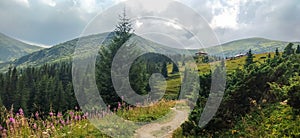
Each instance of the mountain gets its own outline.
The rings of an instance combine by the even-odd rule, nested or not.
[[[36,46],[27,44],[20,41],[7,36],[1,33],[0,34],[0,63],[6,62],[19,58],[23,56],[31,53],[43,49],[40,47]]]
[[[99,46],[103,40],[110,40],[113,35],[112,33],[103,33],[99,34],[96,34],[82,37],[78,38],[62,43],[56,45],[52,47],[41,50],[24,56],[11,62],[3,63],[5,64],[0,64],[0,70],[4,68],[6,68],[11,65],[20,67],[33,66],[37,66],[42,65],[46,63],[50,64],[55,62],[62,61],[71,61],[74,55],[74,52],[77,45],[81,45],[81,46],[78,51],[80,51],[80,54],[77,53],[75,56],[90,56],[92,52],[98,51],[100,49],[95,49],[95,47],[99,48]],[[172,48],[159,44],[143,38],[136,35],[134,35],[133,39],[134,43],[140,46],[139,48],[144,49],[148,51],[158,51],[162,52],[166,54],[171,54],[182,53],[183,51],[187,52],[187,50],[184,50]]]
[[[81,51],[78,53],[76,53],[75,57],[82,56],[90,56],[92,52],[97,52],[100,44],[104,40],[110,40],[113,34],[111,33],[104,33],[100,34],[96,34],[82,37],[78,38],[62,43],[55,45],[55,46],[31,53],[13,61],[2,64],[0,64],[0,70],[4,70],[11,65],[19,67],[35,66],[39,66],[48,63],[48,64],[60,61],[71,61],[74,55],[74,52],[77,45],[81,45],[80,49],[77,51]],[[253,53],[257,54],[262,53],[269,52],[273,52],[277,47],[281,52],[288,43],[289,42],[278,41],[261,38],[251,38],[238,40],[223,44],[222,45],[223,51],[218,51],[215,47],[211,47],[204,49],[193,49],[187,50],[177,49],[165,46],[161,44],[148,40],[134,34],[134,39],[135,43],[139,45],[141,49],[145,49],[148,51],[159,51],[163,53],[168,55],[173,54],[190,54],[192,55],[198,51],[208,51],[210,55],[214,55],[219,56],[223,54],[227,57],[232,57],[238,54],[245,53],[252,49]],[[296,42],[296,45],[300,44],[300,43]],[[95,45],[97,49],[95,51]]]
[[[223,51],[215,51],[213,46],[205,49],[200,49],[203,51],[208,51],[212,52],[208,54],[215,55],[219,56],[223,54],[227,57],[232,57],[238,54],[244,54],[246,53],[251,49],[253,53],[257,54],[269,52],[275,52],[276,48],[278,48],[280,52],[281,51],[286,47],[289,42],[280,41],[272,40],[261,38],[246,38],[248,39],[244,39],[233,41],[226,43],[222,44],[222,47]],[[299,42],[294,42],[295,46],[300,44]]]

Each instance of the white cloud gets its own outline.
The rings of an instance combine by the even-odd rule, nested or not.
[[[27,0],[15,0],[16,2],[26,7],[30,7],[29,1]]]
[[[115,4],[126,1],[128,0],[113,0],[113,3]]]
[[[80,5],[80,9],[81,8],[88,13],[91,13],[96,11],[97,7],[97,5],[96,0],[81,0],[79,1]]]
[[[53,0],[42,0],[43,3],[51,7],[55,7],[56,6],[56,2]]]
[[[207,5],[211,6],[213,16],[211,21],[210,24],[213,29],[221,28],[222,29],[232,29],[236,30],[239,29],[238,17],[240,10],[240,5],[246,1],[240,0],[226,0],[228,1],[214,0],[216,1],[211,1],[207,2]]]
[[[221,42],[226,42],[237,39],[251,37],[263,37],[271,39],[289,41],[299,41],[300,29],[300,0],[294,0],[284,1],[278,0],[176,0],[186,4],[194,10],[207,21]],[[0,18],[1,16],[0,28],[1,32],[6,33],[21,39],[50,45],[74,38],[79,35],[90,20],[100,12],[104,11],[115,4],[126,0],[42,0],[38,1],[32,0],[0,0]],[[183,25],[186,29],[194,31],[196,35],[202,26],[194,20],[193,16],[178,7],[167,3],[163,0],[152,3],[156,0],[140,0],[145,4],[139,4],[133,0],[127,0],[131,4],[128,4],[128,14],[130,18],[130,13],[136,13],[140,12],[151,16],[153,12],[156,13],[163,13],[172,19],[176,14],[186,21],[195,22],[196,26],[189,26]],[[155,25],[156,29],[164,30],[181,31],[181,26],[173,23],[182,23],[176,20],[169,23],[164,22],[163,25]],[[151,30],[146,21],[140,20],[133,25],[142,28],[146,27]],[[110,13],[112,16],[109,25],[114,24],[118,14],[122,12],[122,10]],[[166,12],[171,8],[179,9],[174,11]],[[131,6],[139,10],[130,11]],[[97,25],[96,27],[101,29],[106,27]],[[190,37],[189,35],[179,34],[183,37]],[[35,10],[27,10],[30,8]]]

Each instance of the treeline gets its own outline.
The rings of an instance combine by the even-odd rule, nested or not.
[[[283,53],[279,53],[277,49],[274,55],[269,54],[267,58],[262,62],[255,62],[253,59],[255,55],[251,54],[251,49],[247,54],[245,65],[243,69],[237,69],[233,72],[227,75],[227,84],[223,99],[223,100],[218,111],[211,121],[205,127],[201,128],[198,126],[199,120],[209,94],[211,83],[210,81],[211,73],[200,75],[201,87],[198,102],[197,100],[197,105],[189,116],[189,120],[182,125],[182,135],[189,136],[207,136],[220,137],[223,131],[227,131],[234,127],[236,123],[240,121],[242,117],[253,111],[254,106],[263,108],[272,103],[287,101],[287,104],[294,108],[294,114],[299,114],[300,106],[300,78],[299,74],[300,70],[300,49],[298,45],[296,49],[293,48],[293,44],[288,44]]]
[[[37,111],[42,112],[48,113],[50,110],[58,112],[58,111],[62,112],[70,109],[74,109],[75,106],[78,106],[76,99],[74,95],[72,84],[71,67],[71,63],[56,63],[58,64],[46,65],[36,68],[30,67],[23,69],[18,70],[14,67],[9,68],[7,73],[3,74],[0,74],[0,92],[1,100],[0,105],[2,102],[4,106],[9,109],[9,108],[13,107],[14,111],[18,111],[20,107],[23,109],[25,114],[29,115]]]
[[[79,107],[74,93],[72,81],[72,65],[68,62],[62,62],[48,65],[48,64],[38,67],[30,67],[22,69],[18,69],[14,67],[9,68],[7,72],[0,74],[0,104],[2,104],[9,109],[13,107],[16,112],[21,108],[23,109],[25,114],[28,115],[37,111],[48,113],[50,110],[54,112],[61,112]],[[167,66],[168,65],[173,63],[173,74],[179,71],[177,65],[164,55],[149,53],[138,58],[131,67],[129,77],[131,86],[135,92],[141,95],[146,94],[151,90],[148,83],[151,74],[156,73],[160,73],[165,74],[165,77],[168,77]],[[106,101],[107,105],[114,105],[122,100],[120,98],[117,94],[112,97],[112,90],[107,90],[101,95]],[[108,83],[102,79],[98,78],[97,83]],[[102,75],[110,76],[110,73],[106,74],[102,71]],[[113,89],[113,85],[108,86]]]

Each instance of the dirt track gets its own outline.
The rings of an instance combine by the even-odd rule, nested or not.
[[[162,123],[158,122],[149,124],[143,126],[137,130],[136,131],[135,138],[155,138],[159,137],[160,138],[165,137],[163,138],[168,138],[172,136],[172,132],[178,128],[182,123],[188,119],[189,112],[188,109],[184,108],[180,108],[173,107],[175,108],[171,108],[171,109],[173,113],[170,120],[161,122]]]

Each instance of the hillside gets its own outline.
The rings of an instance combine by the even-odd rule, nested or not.
[[[12,38],[1,33],[0,34],[0,63],[7,62],[11,60],[13,60],[19,58],[23,56],[39,50],[43,48],[36,46],[27,44],[20,41]]]
[[[100,42],[104,40],[109,34],[107,33],[101,33],[103,34],[98,34],[86,36],[58,44],[50,48],[45,49],[38,51],[32,53],[27,55],[23,52],[24,56],[11,62],[3,63],[5,64],[0,64],[0,70],[4,70],[10,65],[21,67],[32,66],[38,66],[42,65],[46,63],[54,63],[60,61],[71,61],[73,56],[74,51],[77,44],[80,39],[80,43],[84,45],[81,49],[81,54],[77,56],[89,56],[92,51],[90,46],[95,46],[100,45]],[[235,55],[248,52],[249,49],[252,49],[253,53],[257,54],[269,52],[273,52],[277,47],[281,52],[283,49],[289,42],[278,41],[261,38],[250,38],[246,39],[238,40],[223,44],[223,51],[216,51],[214,47],[199,50],[202,51],[208,51],[210,55],[215,55],[220,56],[223,54],[227,57],[234,57]],[[134,35],[134,39],[135,43],[139,45],[141,49],[145,49],[148,51],[159,51],[166,54],[177,54],[175,53],[193,54],[199,51],[194,49],[186,50],[182,50],[169,47],[156,43],[138,36]],[[20,55],[22,55],[22,52],[15,51]],[[30,52],[30,50],[28,47],[27,51]],[[300,43],[295,43],[296,46]],[[0,49],[0,52],[5,52]]]
[[[223,50],[223,52],[217,51],[213,51],[214,47],[211,47],[204,50],[205,51],[212,51],[211,55],[219,55],[224,54],[224,56],[229,57],[233,57],[238,54],[242,54],[246,53],[251,49],[253,53],[257,54],[269,52],[274,52],[278,47],[279,51],[283,51],[284,47],[290,42],[279,41],[275,40],[271,40],[262,38],[246,38],[248,39],[244,39],[233,41],[226,43],[222,44]],[[296,45],[300,44],[299,42],[295,42],[294,44]]]
[[[42,65],[46,63],[50,64],[53,63],[60,61],[71,61],[73,57],[73,54],[78,43],[83,44],[83,45],[80,49],[80,54],[76,55],[77,56],[90,56],[93,51],[95,46],[100,45],[103,40],[107,37],[109,38],[105,40],[109,40],[109,39],[112,34],[106,33],[100,33],[102,34],[98,34],[86,36],[79,38],[74,39],[63,43],[58,44],[50,48],[44,49],[24,56],[11,62],[0,65],[0,70],[2,70],[6,68],[10,65],[18,66],[19,67],[34,66],[38,66]],[[136,35],[135,34],[133,38],[134,43],[138,45],[140,49],[145,49],[148,51],[159,51],[168,54],[173,54],[185,52],[186,54],[190,54],[187,50],[183,50],[171,48],[151,41],[143,38]]]

